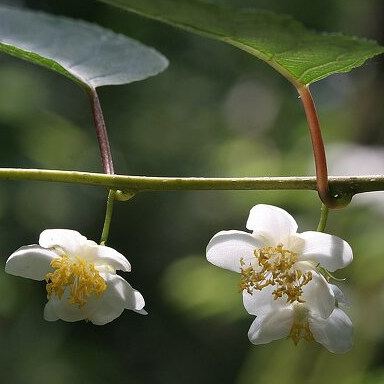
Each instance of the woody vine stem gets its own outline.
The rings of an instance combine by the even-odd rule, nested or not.
[[[126,200],[141,192],[168,191],[203,191],[236,190],[250,191],[263,190],[300,190],[317,191],[316,177],[270,177],[218,178],[190,177],[156,177],[121,175],[108,175],[100,173],[38,169],[0,168],[0,180],[23,180],[53,182],[99,186],[123,191],[117,199]],[[384,175],[374,175],[370,176],[349,176],[329,177],[329,187],[335,194],[349,196],[365,192],[384,191]]]
[[[326,206],[333,208],[346,205],[355,194],[376,191],[384,191],[384,175],[337,177],[328,177],[327,172],[324,147],[317,115],[311,94],[306,86],[297,87],[301,97],[308,120],[314,151],[317,177],[266,177],[224,178],[180,177],[155,177],[120,175],[114,174],[113,162],[102,112],[96,91],[88,91],[91,102],[104,173],[96,173],[39,169],[0,168],[0,180],[28,180],[102,186],[110,190],[116,191],[109,198],[107,205],[108,219],[110,223],[114,198],[120,200],[127,200],[139,192],[162,191],[197,191],[230,190],[308,190],[317,191]],[[106,241],[108,228],[104,228],[102,241]]]

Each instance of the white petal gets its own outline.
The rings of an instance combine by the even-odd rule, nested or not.
[[[222,231],[213,236],[207,247],[206,254],[207,260],[216,266],[234,271],[239,273],[241,266],[240,261],[241,257],[247,265],[252,264],[256,261],[254,250],[263,246],[260,242],[255,239],[251,234],[241,231],[231,230],[233,231]]]
[[[303,286],[303,293],[302,298],[305,302],[305,306],[312,312],[318,316],[325,318],[329,316],[335,307],[335,298],[331,287],[322,276],[313,271],[312,272],[312,280],[307,285]],[[251,296],[247,291],[243,291],[243,304],[248,313],[255,315],[262,315],[267,312],[279,310],[283,307],[287,307],[291,305],[287,303],[285,295],[275,300],[272,293],[276,288],[276,286],[268,286],[260,290],[253,290]]]
[[[349,317],[339,308],[335,308],[332,314],[327,319],[323,319],[314,317],[309,319],[309,327],[316,341],[325,346],[330,352],[339,353],[344,353],[351,349],[353,344],[353,326]]]
[[[107,293],[104,298],[104,301],[113,301],[117,305],[121,305],[125,309],[137,310],[141,310],[145,306],[145,302],[143,297],[140,292],[136,290],[124,279],[120,275],[106,274],[101,274],[105,280],[108,286]]]
[[[111,267],[115,270],[120,270],[128,272],[131,270],[131,266],[127,259],[120,253],[114,249],[107,246],[99,245],[91,241],[87,241],[83,248],[81,257],[88,261],[92,262],[96,266],[101,266],[105,265]]]
[[[342,306],[346,307],[348,304],[343,293],[340,289],[340,288],[335,285],[331,284],[329,284],[329,285],[333,292],[335,297],[336,302],[336,306]]]
[[[352,261],[353,257],[352,249],[347,242],[346,242],[339,237],[319,232],[309,231],[297,235],[305,241],[304,247],[300,256],[300,260],[308,260],[319,264],[330,271],[334,271],[347,266]]]
[[[309,308],[310,312],[314,314],[323,318],[327,318],[331,314],[334,309],[336,304],[334,294],[330,286],[324,278],[323,276],[313,271],[312,272],[312,280],[307,284],[303,288],[303,293],[302,298],[305,302],[305,306]]]
[[[54,311],[51,301],[48,301],[45,306],[44,311],[44,319],[48,321],[55,321],[59,319],[59,318]]]
[[[65,321],[72,322],[89,319],[90,317],[96,310],[100,304],[100,300],[104,293],[98,298],[93,295],[89,297],[86,304],[81,308],[76,304],[70,304],[68,301],[69,295],[69,288],[66,288],[63,295],[60,300],[56,295],[52,295],[51,299],[49,301],[47,313],[43,314],[52,317],[54,316]]]
[[[105,311],[99,312],[101,311],[96,311],[89,319],[93,324],[98,325],[104,325],[114,320],[120,316],[124,310],[123,308],[119,307],[107,307],[109,306],[105,307]]]
[[[132,310],[135,312],[142,315],[148,315],[148,312],[146,310],[142,309],[140,310]]]
[[[143,309],[145,302],[143,296],[136,290],[132,288],[130,284],[118,275],[110,274],[101,274],[107,284],[107,290],[105,291],[100,299],[100,304],[96,311],[89,317],[89,320],[96,325],[103,325],[111,321],[120,316],[124,309],[129,309],[137,311],[140,313],[144,314]]]
[[[267,240],[270,246],[276,246],[281,243],[284,245],[288,240],[290,236],[296,233],[297,229],[297,224],[293,217],[283,209],[269,205],[260,204],[253,207],[250,212],[246,225],[247,229],[252,230],[254,236],[258,238],[259,236]]]
[[[253,290],[251,295],[245,289],[243,292],[243,303],[245,308],[248,313],[257,316],[262,315],[268,312],[280,309],[282,306],[286,305],[286,300],[280,299],[275,300],[272,293],[276,288],[276,286],[268,286],[260,290]]]
[[[254,344],[265,344],[270,342],[276,340],[287,337],[291,329],[293,321],[293,311],[291,307],[287,307],[276,311],[272,311],[263,315],[257,317],[252,324],[249,330],[248,335],[250,341]]]
[[[79,232],[73,230],[63,229],[48,229],[43,231],[40,235],[39,242],[40,246],[47,248],[60,247],[69,256],[80,256],[83,244],[87,241],[86,237],[82,236]]]
[[[52,269],[50,264],[53,259],[59,256],[54,252],[41,247],[37,245],[30,245],[28,246],[24,246],[15,251],[8,259],[5,266],[5,272],[14,275],[37,280],[44,280],[47,273],[49,273]]]

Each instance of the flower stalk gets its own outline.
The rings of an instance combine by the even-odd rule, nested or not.
[[[110,189],[108,194],[106,212],[103,228],[100,243],[100,245],[106,245],[107,239],[108,241],[109,232],[112,216],[115,198],[116,191],[112,189]]]
[[[322,203],[320,213],[320,217],[317,229],[317,232],[324,232],[326,225],[328,217],[329,210],[327,206],[326,205]]]

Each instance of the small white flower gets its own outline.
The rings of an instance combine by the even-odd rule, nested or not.
[[[317,292],[316,288],[311,282],[305,287],[307,295],[307,299],[305,303],[298,303],[288,304],[281,298],[271,302],[269,306],[264,305],[262,311],[253,296],[248,294],[244,295],[244,305],[247,311],[251,314],[257,315],[248,332],[248,337],[253,344],[265,344],[283,338],[291,338],[296,345],[302,338],[309,341],[315,340],[325,346],[330,352],[339,353],[344,353],[351,349],[353,342],[353,328],[351,320],[338,306],[344,304],[344,298],[342,293],[338,287],[330,285],[336,299],[336,305],[328,318],[323,318],[319,313],[317,306],[315,305]]]
[[[311,281],[311,286],[316,287],[316,294],[311,299],[311,304],[316,305],[319,316],[325,319],[333,313],[335,306],[335,300],[334,293],[325,279],[321,274],[319,267],[332,271],[342,268],[349,264],[353,257],[351,248],[344,240],[328,234],[312,231],[297,233],[297,224],[293,217],[281,208],[262,204],[254,206],[251,210],[246,226],[252,233],[234,230],[218,232],[210,241],[207,247],[207,259],[214,265],[243,274],[239,285],[244,295],[253,295],[261,313],[265,313],[263,306],[269,306],[271,301],[283,298],[285,302],[293,305],[306,303],[308,299],[305,288]]]
[[[23,246],[12,254],[6,262],[5,271],[14,275],[37,280],[46,280],[47,284],[48,301],[44,310],[44,318],[49,321],[55,321],[59,319],[71,322],[81,320],[86,320],[98,325],[106,324],[121,315],[124,309],[130,309],[142,314],[147,314],[143,308],[145,304],[143,296],[121,277],[115,273],[117,269],[128,272],[132,269],[130,264],[124,256],[112,248],[100,245],[86,238],[76,231],[64,229],[49,229],[42,232],[39,239],[39,245]]]

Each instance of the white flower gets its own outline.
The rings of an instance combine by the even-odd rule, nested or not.
[[[335,306],[329,317],[323,318],[315,305],[317,292],[316,288],[311,282],[304,288],[307,292],[307,299],[305,303],[298,303],[288,304],[281,298],[271,302],[269,306],[264,305],[262,311],[253,296],[247,293],[244,297],[244,304],[247,311],[251,314],[257,315],[249,330],[248,335],[251,342],[255,344],[263,344],[283,338],[291,338],[296,345],[301,338],[305,339],[309,341],[315,340],[325,346],[330,352],[339,353],[344,353],[351,349],[353,342],[353,328],[351,320],[338,306],[345,305],[344,296],[338,287],[330,285],[336,299]]]
[[[235,230],[218,232],[210,241],[207,247],[207,260],[217,266],[243,274],[239,285],[244,295],[252,294],[261,312],[265,313],[263,306],[269,306],[271,301],[283,298],[286,303],[293,304],[302,304],[311,299],[311,304],[316,305],[318,315],[325,320],[333,313],[335,306],[335,300],[334,293],[325,279],[320,272],[320,266],[331,272],[344,267],[352,261],[352,250],[346,242],[336,236],[312,231],[297,233],[297,225],[292,216],[282,209],[274,206],[260,204],[255,206],[251,210],[246,226],[253,234]],[[316,287],[316,294],[308,298],[305,287],[310,283],[312,287]]]
[[[88,320],[97,325],[103,325],[120,316],[124,309],[130,309],[142,314],[147,314],[143,308],[145,304],[144,299],[138,291],[132,288],[128,282],[115,273],[117,269],[128,272],[132,269],[130,264],[124,256],[112,248],[96,244],[76,231],[64,229],[49,229],[42,232],[39,239],[39,245],[23,246],[12,254],[6,262],[5,271],[14,275],[37,280],[46,280],[47,284],[48,300],[44,310],[44,318],[49,321],[63,320],[68,321]]]

